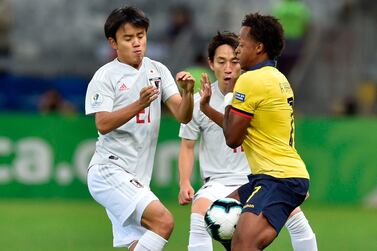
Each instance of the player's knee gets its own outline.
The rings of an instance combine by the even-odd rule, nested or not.
[[[253,236],[252,237],[246,234],[237,234],[233,236],[232,243],[232,249],[239,250],[262,250],[270,244],[276,236],[273,231],[269,232],[270,231],[263,231],[258,234]]]
[[[266,229],[263,229],[265,230],[260,232],[260,233],[255,240],[255,245],[258,250],[262,250],[270,244],[276,238],[277,234],[274,229],[270,228]]]
[[[255,247],[256,246],[251,239],[252,238],[245,238],[244,236],[240,235],[234,235],[232,239],[231,250],[256,250]],[[255,248],[252,248],[253,247]]]
[[[159,214],[151,228],[153,231],[157,233],[164,238],[167,239],[169,238],[173,230],[174,226],[174,220],[172,215],[168,210],[164,210]]]
[[[205,198],[200,198],[194,202],[191,209],[191,213],[195,214],[199,214],[203,216],[205,215],[208,209],[211,205],[214,202],[210,200]]]
[[[159,201],[155,201],[150,203],[144,211],[141,221],[142,226],[146,228],[159,235],[167,240],[169,238],[174,226],[174,220],[172,215],[167,208],[165,208]]]
[[[169,211],[167,211],[164,213],[164,217],[162,219],[163,223],[162,224],[163,228],[166,229],[166,233],[168,233],[170,237],[171,232],[173,231],[174,225],[174,219],[172,215]]]

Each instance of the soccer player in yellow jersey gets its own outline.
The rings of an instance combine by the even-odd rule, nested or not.
[[[286,222],[291,212],[303,202],[308,192],[309,184],[309,176],[304,163],[294,147],[294,119],[293,115],[294,95],[289,83],[285,76],[275,68],[275,60],[280,54],[284,46],[283,30],[279,22],[274,17],[257,14],[247,14],[242,22],[239,44],[236,51],[241,67],[245,72],[239,77],[234,87],[230,84],[226,89],[231,93],[226,94],[224,100],[226,104],[223,129],[227,145],[233,148],[243,146],[252,174],[248,176],[249,182],[228,196],[238,199],[244,206],[232,242],[232,251],[251,250],[262,250],[274,240]]]

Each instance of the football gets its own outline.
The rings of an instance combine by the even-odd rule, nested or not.
[[[234,232],[240,215],[242,211],[242,206],[240,202],[234,199],[230,198],[223,198],[215,201],[207,211],[205,215],[205,224],[207,231],[211,236],[214,239],[221,242],[227,242],[231,241]]]

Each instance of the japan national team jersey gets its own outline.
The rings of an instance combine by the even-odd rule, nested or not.
[[[162,64],[145,57],[142,62],[140,69],[136,69],[126,64],[121,63],[116,59],[100,68],[94,75],[88,86],[85,106],[86,114],[91,114],[103,111],[112,112],[127,106],[139,99],[141,89],[146,86],[153,85],[159,88],[160,92],[159,97],[137,115],[118,128],[104,135],[98,133],[99,135],[96,145],[96,150],[90,163],[89,167],[95,164],[100,164],[113,163],[123,168],[144,183],[144,185],[149,186],[152,170],[159,129],[161,113],[161,101],[165,102],[170,97],[175,94],[179,94],[178,88],[169,70]]]
[[[285,76],[274,67],[270,66],[264,66],[264,67],[248,71],[241,75],[237,81],[234,89],[231,112],[234,112],[242,116],[251,117],[250,126],[248,127],[246,137],[243,143],[244,150],[253,174],[265,174],[279,178],[310,178],[305,166],[294,146],[294,132],[293,109],[294,95],[289,83]]]
[[[229,185],[243,184],[248,182],[247,175],[251,173],[244,153],[242,147],[234,149],[229,148],[226,144],[222,128],[219,126],[200,111],[200,96],[197,92],[194,97],[194,107],[192,120],[187,124],[181,124],[179,135],[182,138],[193,140],[197,140],[200,136],[199,155],[199,160],[202,179],[210,178],[210,180],[217,180],[221,179],[222,184]],[[209,105],[219,112],[224,113],[224,97],[219,88],[217,82],[212,84],[212,94]]]

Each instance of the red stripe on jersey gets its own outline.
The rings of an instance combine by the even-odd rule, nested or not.
[[[242,111],[234,108],[232,106],[230,109],[230,112],[232,112],[238,115],[248,119],[252,119],[253,117],[252,115]]]

